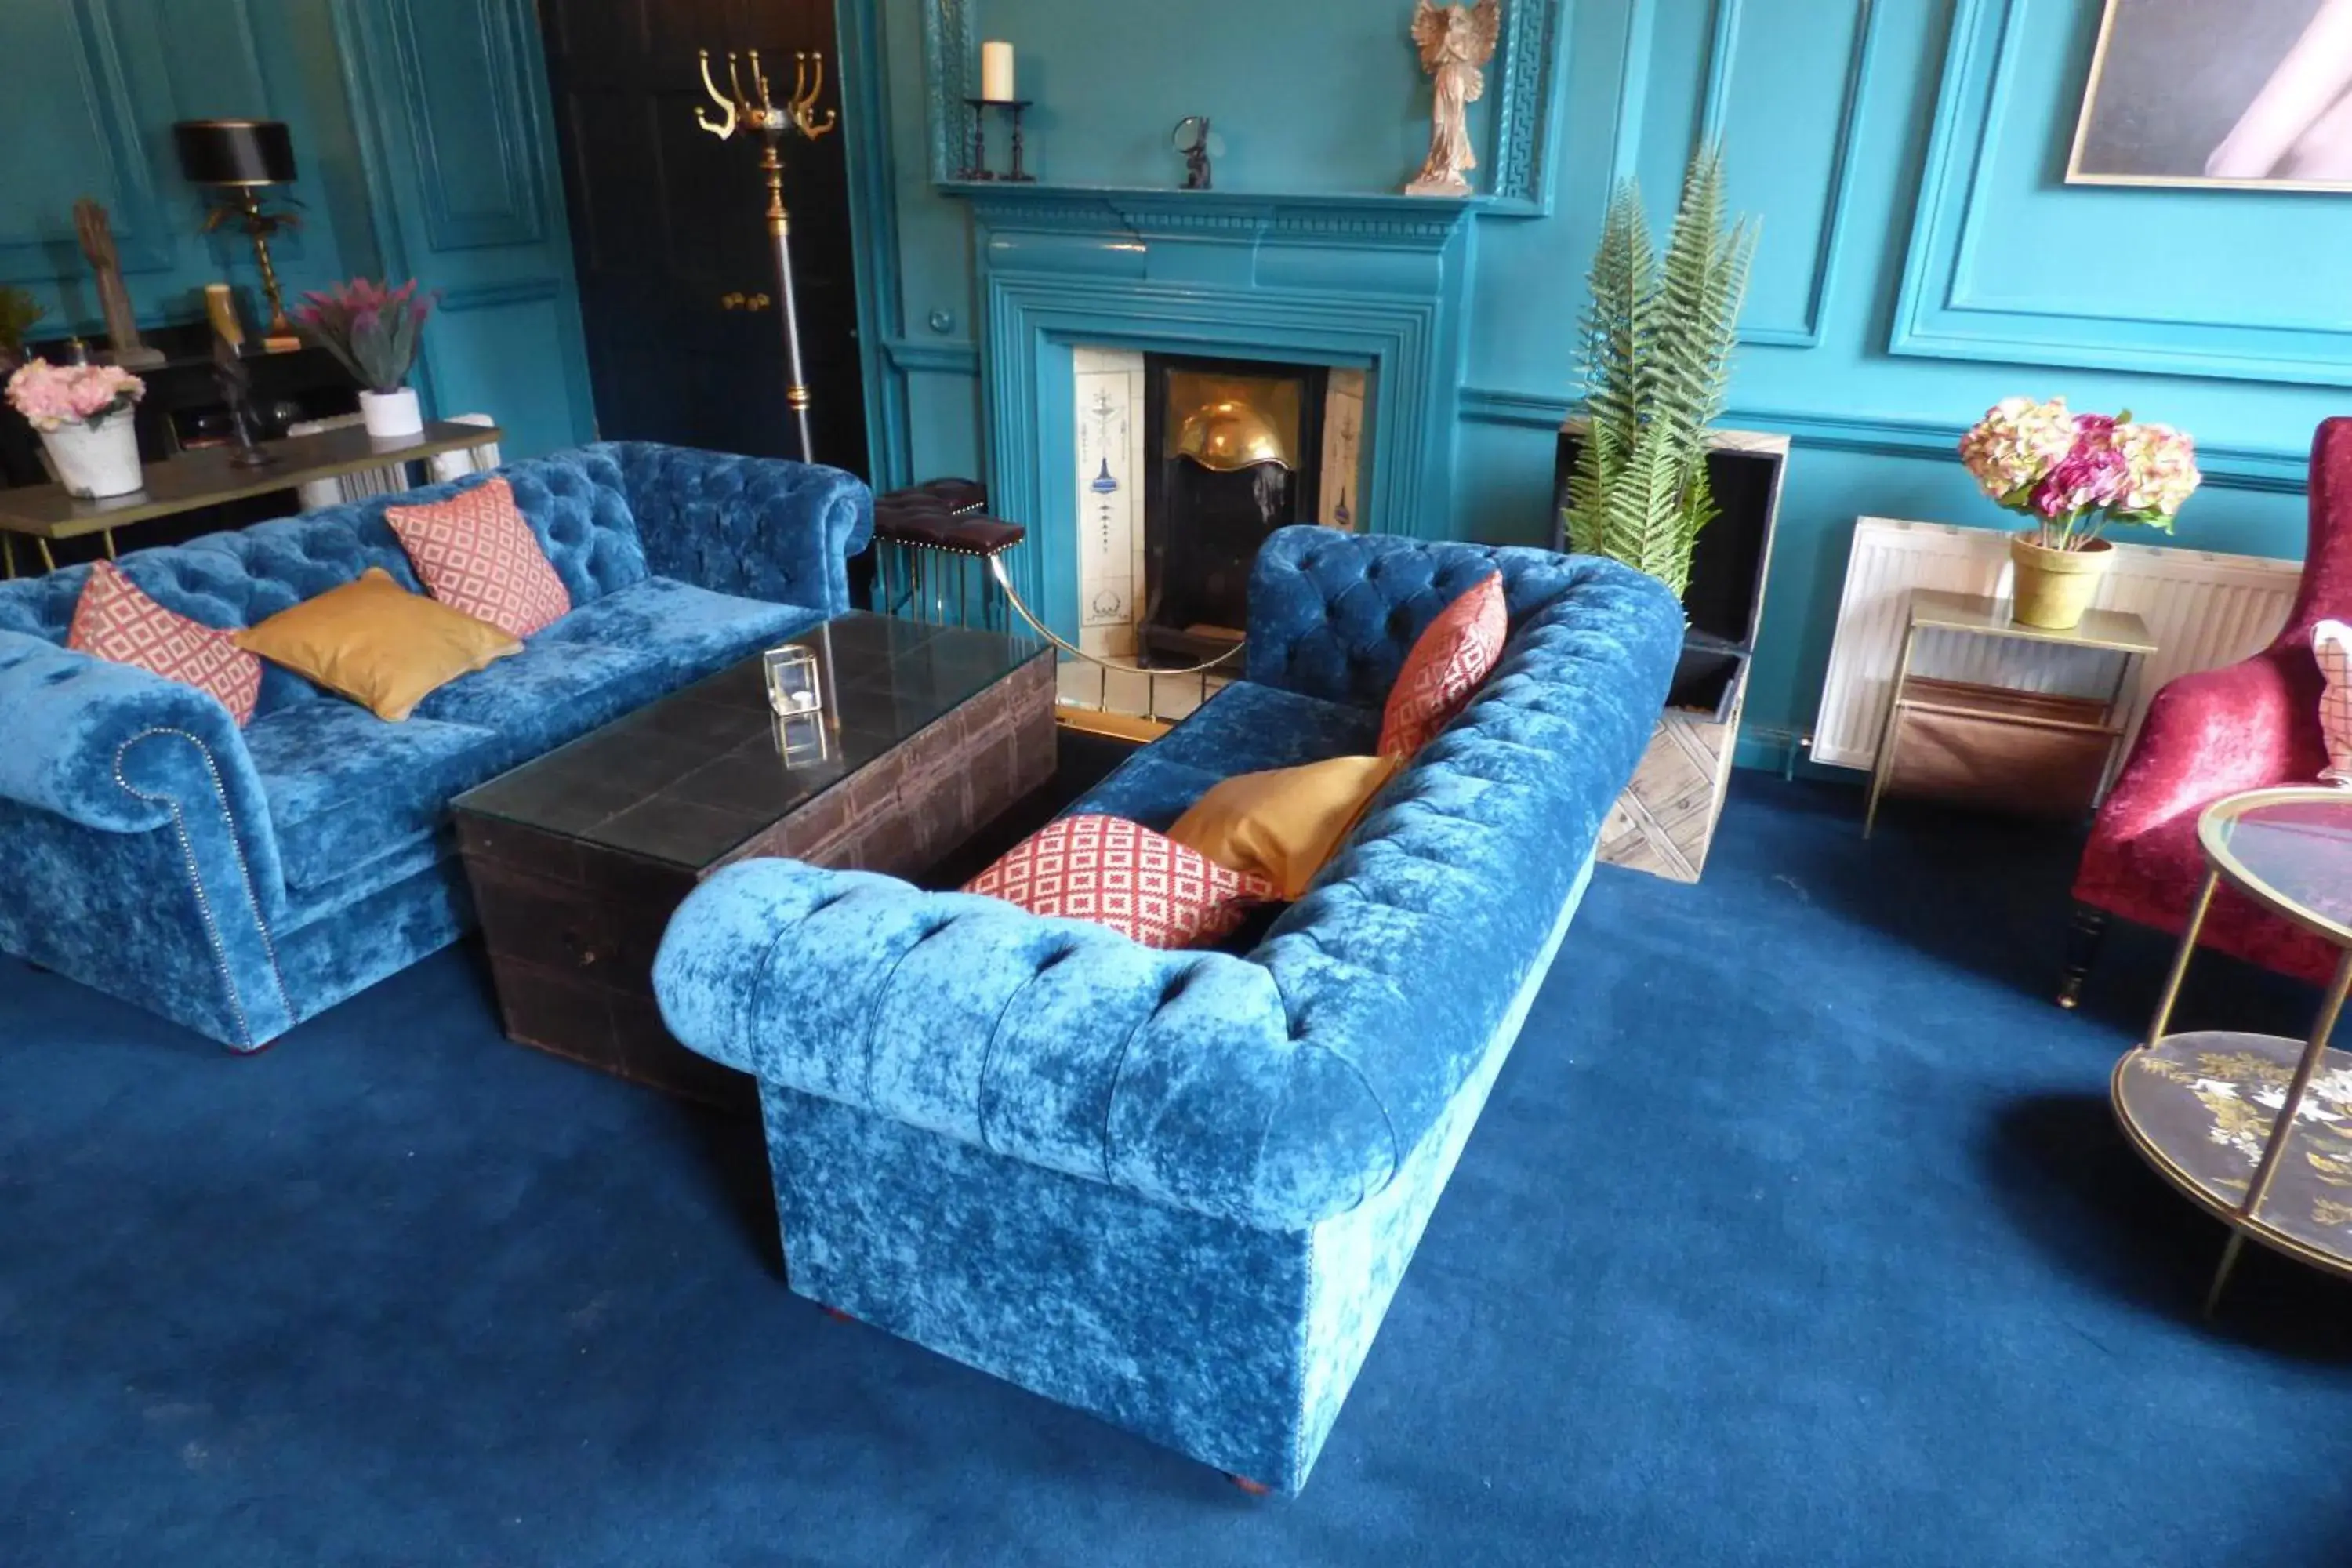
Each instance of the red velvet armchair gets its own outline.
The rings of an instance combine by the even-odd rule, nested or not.
[[[2077,906],[2059,1005],[2074,1007],[2110,914],[2178,934],[2207,867],[2196,837],[2201,809],[2222,796],[2259,787],[2315,783],[2327,761],[2318,718],[2322,679],[2309,643],[2313,626],[2326,617],[2352,619],[2352,418],[2332,418],[2315,435],[2309,473],[2309,537],[2299,592],[2284,626],[2268,648],[2237,665],[2179,677],[2158,690],[2125,765],[2098,814],[2073,889]],[[2320,984],[2330,978],[2338,953],[2321,940],[2257,909],[2224,885],[2200,933],[2201,945]]]

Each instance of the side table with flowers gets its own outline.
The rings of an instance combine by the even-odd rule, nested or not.
[[[6,383],[6,401],[38,431],[60,485],[77,499],[100,499],[135,492],[144,488],[132,410],[146,390],[141,378],[113,365],[56,365],[36,357],[16,369]]]
[[[2053,630],[2076,626],[2112,561],[2112,546],[2101,534],[2107,524],[2134,524],[2169,533],[2181,506],[2201,483],[2190,437],[2167,425],[2134,421],[2130,415],[2074,414],[2061,397],[2042,402],[2012,396],[1993,406],[1960,440],[1958,451],[1969,473],[1995,503],[2033,520],[2035,526],[2011,535],[2015,621]]]

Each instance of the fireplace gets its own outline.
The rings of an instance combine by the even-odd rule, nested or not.
[[[1028,543],[1004,562],[1018,592],[1061,637],[1099,658],[1184,666],[1161,631],[1225,626],[1237,616],[1233,573],[1198,572],[1223,607],[1177,603],[1157,580],[1147,491],[1161,478],[1167,405],[1151,402],[1147,352],[1255,376],[1321,373],[1319,452],[1309,431],[1317,401],[1302,380],[1300,431],[1286,492],[1268,500],[1275,514],[1360,530],[1444,538],[1455,524],[1454,442],[1474,202],[1376,195],[1275,196],[1243,193],[1065,189],[998,182],[950,188],[974,214],[985,467],[992,508],[1029,527]],[[1069,699],[1137,712],[1129,691],[1173,692],[1192,681],[1078,671]]]
[[[1244,635],[1247,574],[1261,542],[1277,527],[1316,519],[1320,447],[1328,371],[1321,366],[1285,366],[1147,353],[1145,426],[1157,450],[1144,475],[1145,583],[1138,650],[1148,663],[1189,664],[1224,651]]]
[[[1276,529],[1300,521],[1351,530],[1361,504],[1365,373],[1361,368],[1080,346],[1073,355],[1078,527],[1076,574],[1082,645],[1090,652],[1162,668],[1192,666],[1229,651],[1244,635],[1248,574],[1263,540]]]

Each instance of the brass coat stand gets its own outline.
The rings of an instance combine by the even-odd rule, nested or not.
[[[729,90],[722,94],[713,79],[709,49],[698,50],[703,85],[722,113],[717,116],[698,106],[696,114],[698,126],[724,142],[743,123],[757,129],[764,139],[760,165],[768,195],[765,220],[774,247],[779,279],[779,298],[787,359],[786,399],[796,426],[802,460],[814,461],[809,411],[812,400],[803,373],[790,246],[790,219],[782,198],[780,143],[789,131],[814,141],[836,128],[837,114],[828,110],[820,123],[814,110],[824,80],[822,54],[795,53],[795,81],[791,96],[781,105],[774,101],[757,49],[746,51],[743,58],[750,68],[752,92],[745,93],[736,51],[728,51]]]

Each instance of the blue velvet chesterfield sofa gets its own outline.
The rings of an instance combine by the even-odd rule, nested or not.
[[[1246,674],[1073,805],[1164,826],[1222,776],[1374,750],[1381,703],[1414,637],[1453,596],[1499,566],[1513,628],[1500,665],[1468,710],[1391,783],[1338,857],[1251,952],[1152,952],[1099,926],[1035,917],[999,901],[783,860],[751,861],[715,876],[677,912],[656,960],[656,991],[678,1039],[759,1079],[790,1284],[796,1292],[1266,1487],[1294,1493],[1305,1481],[1585,889],[1599,829],[1651,736],[1681,644],[1682,609],[1656,582],[1602,559],[1346,535],[1310,527],[1278,531],[1251,577]]]
[[[848,606],[845,563],[870,532],[871,497],[856,479],[831,468],[613,442],[500,468],[575,605],[516,655],[446,686],[395,725],[275,667],[267,669],[255,720],[242,731],[208,694],[63,647],[87,567],[0,584],[0,949],[165,1015],[238,1050],[257,1049],[299,1022],[457,939],[471,914],[445,809],[453,795]],[[125,574],[165,606],[216,627],[243,627],[381,565],[412,591],[420,585],[382,514],[388,504],[433,500],[480,480],[470,479],[125,555]]]

